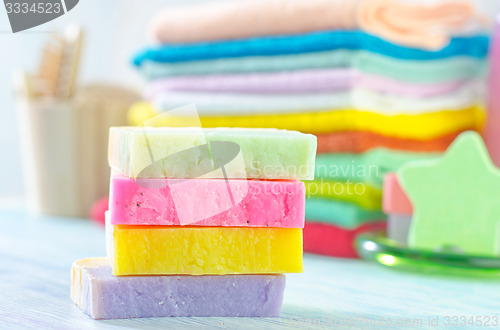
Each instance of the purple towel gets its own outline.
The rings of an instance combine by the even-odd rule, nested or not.
[[[296,71],[237,74],[206,75],[198,76],[182,76],[170,77],[154,81],[148,85],[145,96],[148,100],[165,91],[188,91],[211,92],[238,93],[300,93],[345,91],[351,88],[360,87],[384,93],[390,93],[413,97],[435,96],[454,92],[464,85],[467,81],[459,81],[425,84],[403,82],[390,78],[362,73],[353,69],[346,68],[303,70]]]

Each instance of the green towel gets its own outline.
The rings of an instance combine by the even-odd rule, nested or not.
[[[335,153],[321,154],[317,155],[315,165],[315,180],[328,179],[336,181],[346,181],[367,183],[375,188],[382,188],[384,175],[389,172],[394,172],[402,165],[410,161],[435,158],[441,154],[437,152],[433,153],[408,152],[396,151],[384,148],[375,148],[363,153],[358,154],[346,153]]]
[[[323,223],[333,224],[340,227],[351,229],[355,228],[365,223],[378,221],[386,218],[385,214],[379,210],[368,210],[352,203],[320,198],[310,198],[306,200],[305,213],[306,220]]]
[[[366,51],[356,51],[340,49],[336,50],[289,55],[267,56],[256,56],[170,63],[145,61],[139,69],[146,79],[153,80],[170,76],[240,73],[265,72],[344,67],[350,67],[363,73],[381,75],[406,82],[421,83],[436,83],[484,77],[486,72],[486,60],[463,56],[459,56],[443,59],[421,61],[417,60],[402,60]]]

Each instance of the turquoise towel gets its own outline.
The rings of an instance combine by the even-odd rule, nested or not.
[[[438,83],[479,78],[484,76],[486,71],[486,60],[462,56],[426,61],[397,59],[367,51],[340,50],[336,50],[289,55],[267,56],[254,56],[171,63],[167,62],[156,62],[148,60],[143,62],[139,69],[144,77],[149,81],[171,76],[245,73],[264,72],[292,71],[299,70],[350,67],[354,70],[369,74],[379,75],[410,83]]]
[[[339,49],[368,50],[396,58],[412,60],[426,60],[444,58],[462,55],[480,58],[484,58],[487,54],[489,40],[488,36],[456,37],[451,39],[450,43],[443,49],[436,51],[429,51],[413,48],[408,48],[393,44],[375,36],[359,31],[324,31],[305,34],[280,36],[259,37],[247,39],[189,44],[175,44],[158,46],[146,49],[137,55],[133,61],[135,65],[141,65],[143,61],[148,60],[160,62],[179,62],[209,59],[251,56],[267,56],[313,52]]]

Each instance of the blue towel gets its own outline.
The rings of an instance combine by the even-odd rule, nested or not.
[[[487,54],[489,41],[489,37],[485,35],[479,36],[452,38],[450,44],[438,51],[429,51],[413,48],[408,48],[393,44],[375,36],[367,34],[361,31],[341,31],[335,30],[296,35],[276,36],[270,36],[228,41],[222,41],[193,44],[175,44],[163,45],[146,49],[134,57],[133,63],[138,66],[145,60],[160,62],[180,62],[224,58],[229,58],[251,56],[266,56],[305,53],[338,49],[365,50],[400,59],[415,60],[430,60],[462,55],[478,58],[484,58]]]

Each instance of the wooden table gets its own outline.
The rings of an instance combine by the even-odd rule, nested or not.
[[[95,321],[86,316],[70,301],[70,268],[73,261],[82,258],[105,255],[104,229],[88,220],[80,219],[30,215],[20,207],[0,207],[0,327],[9,329],[30,327],[55,329],[120,328],[156,328],[202,326],[234,328],[282,328],[312,326],[335,327],[362,329],[378,326],[389,329],[402,329],[405,325],[428,328],[432,325],[443,327],[464,322],[459,318],[466,315],[467,321],[476,324],[489,319],[490,328],[500,328],[500,279],[476,279],[444,277],[402,272],[359,260],[338,259],[305,254],[304,274],[288,274],[282,316],[277,318],[162,318]]]

